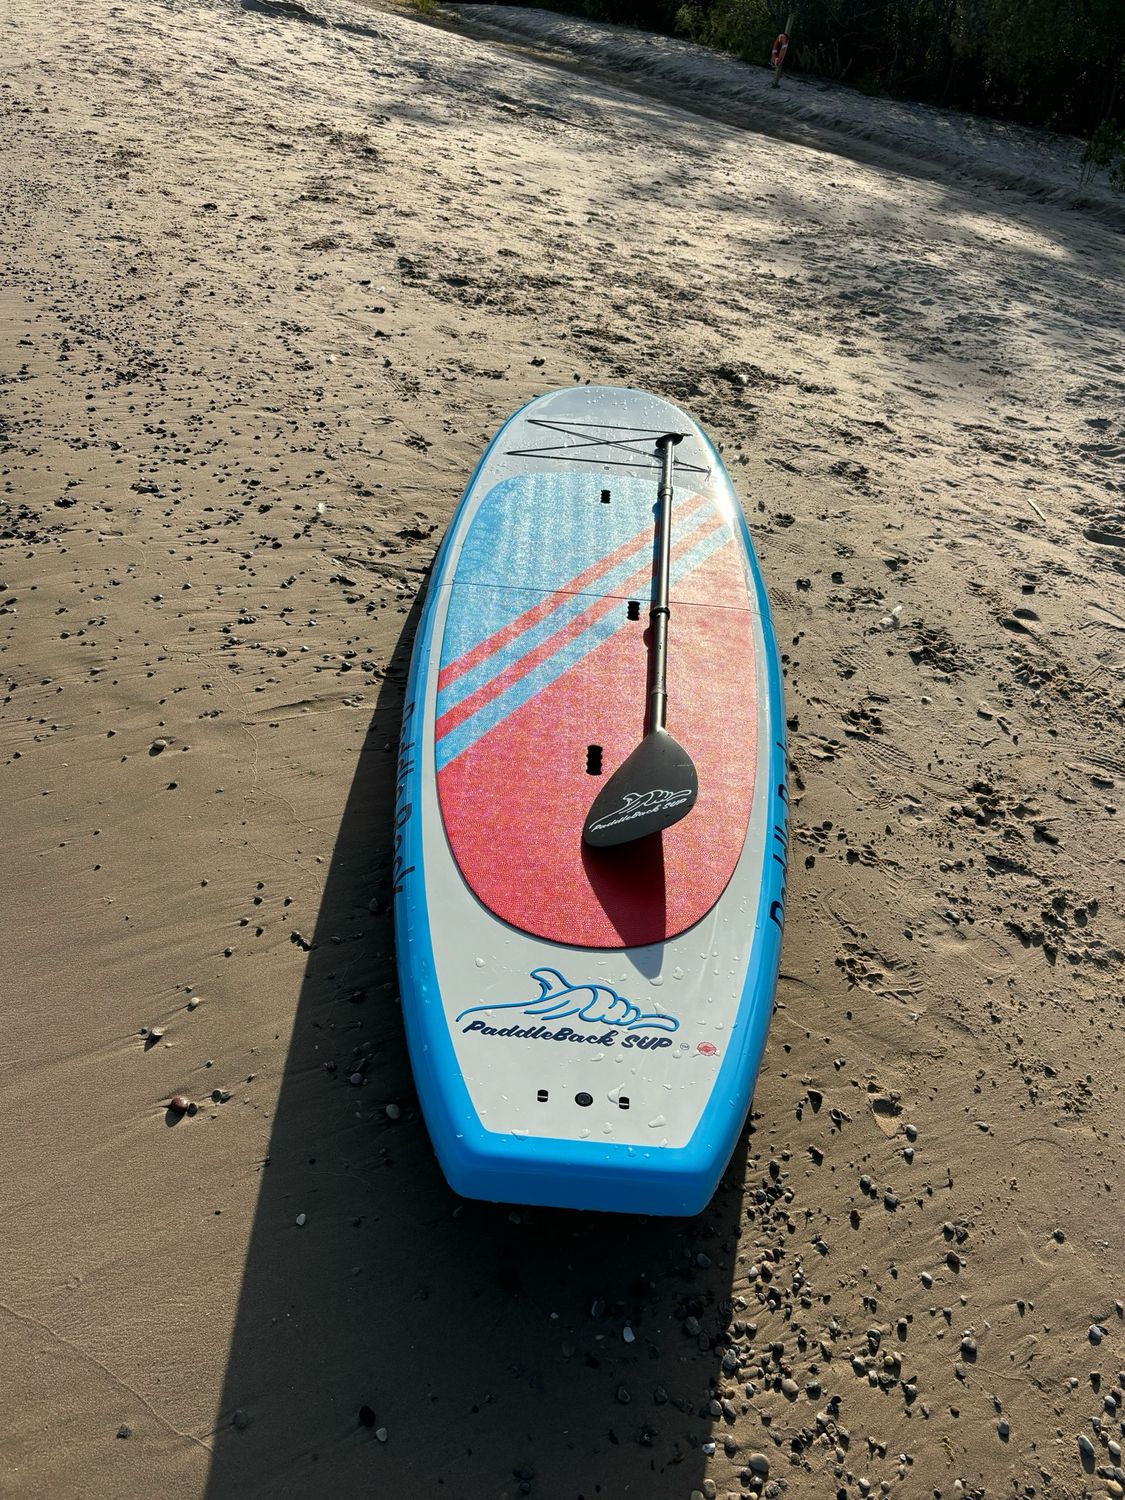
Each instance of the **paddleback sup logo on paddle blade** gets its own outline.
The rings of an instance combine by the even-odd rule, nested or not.
[[[609,847],[661,832],[687,816],[695,804],[698,793],[698,774],[688,754],[665,729],[651,732],[615,772],[595,799],[583,829],[583,841],[591,847]]]
[[[619,808],[588,824],[588,834],[605,833],[621,824],[637,819],[658,814],[665,815],[688,800],[692,795],[692,788],[688,787],[677,791],[654,789],[648,791],[627,793]],[[660,826],[667,826],[667,822],[662,822]]]

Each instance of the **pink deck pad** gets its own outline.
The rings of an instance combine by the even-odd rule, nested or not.
[[[699,771],[700,797],[690,816],[661,834],[608,850],[589,850],[580,839],[586,813],[604,779],[586,773],[588,745],[601,745],[606,776],[636,747],[643,732],[648,665],[645,619],[618,630],[444,767],[438,775],[439,800],[450,847],[467,883],[484,905],[509,924],[555,943],[592,948],[616,948],[653,943],[673,937],[699,921],[718,900],[732,876],[746,837],[755,776],[758,713],[753,626],[741,549],[733,538],[690,574],[690,598],[716,600],[713,604],[675,603],[670,617],[668,730],[687,748]]]

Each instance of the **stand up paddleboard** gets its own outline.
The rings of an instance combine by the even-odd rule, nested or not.
[[[765,591],[741,511],[720,457],[696,423],[670,403],[640,391],[582,386],[537,398],[513,416],[491,443],[469,484],[436,559],[408,675],[396,794],[395,923],[403,1009],[417,1088],[438,1159],[456,1192],[493,1201],[664,1214],[696,1214],[710,1199],[745,1122],[772,1011],[784,913],[788,829],[785,730],[780,670]]]

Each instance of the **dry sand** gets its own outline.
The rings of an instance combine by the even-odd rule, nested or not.
[[[289,5],[6,0],[2,110],[0,619],[6,964],[0,1013],[0,1495],[26,1497],[401,1497],[683,1500],[708,1495],[1118,1495],[1125,1352],[1123,796],[1125,656],[1121,238],[1102,216],[862,146],[852,131],[801,144],[692,113],[589,71],[378,9],[329,12],[331,27]],[[521,400],[576,379],[640,384],[684,401],[724,446],[762,559],[786,660],[796,817],[784,975],[750,1130],[710,1210],[691,1222],[630,1221],[459,1203],[442,1182],[413,1095],[396,1000],[388,880],[393,751],[417,599],[440,532],[486,439]],[[166,1110],[177,1091],[200,1103],[193,1117]]]

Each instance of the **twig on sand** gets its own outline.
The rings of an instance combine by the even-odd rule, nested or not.
[[[1027,502],[1044,523],[1048,523],[1048,518],[1034,501],[1025,495]]]

